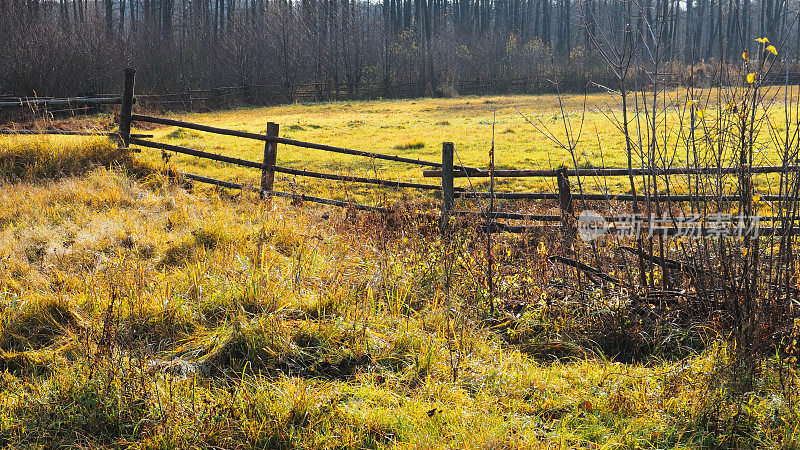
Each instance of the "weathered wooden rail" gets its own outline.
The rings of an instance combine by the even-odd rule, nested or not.
[[[716,167],[709,166],[703,167],[636,168],[594,168],[572,169],[567,168],[557,169],[497,169],[493,171],[495,177],[517,177],[521,178],[532,177],[557,177],[561,171],[566,177],[586,177],[591,176],[604,177],[627,176],[643,176],[654,175],[658,176],[671,175],[727,175],[740,173],[743,169],[739,167]],[[782,173],[794,172],[800,170],[800,165],[773,165],[769,166],[755,166],[744,169],[751,174]],[[453,175],[456,178],[468,177],[473,178],[481,178],[490,177],[492,173],[488,170],[476,169],[461,170],[456,168]],[[423,172],[423,177],[441,177],[441,171],[435,170],[427,170]]]
[[[445,214],[460,215],[473,215],[492,220],[487,226],[488,231],[521,233],[537,227],[525,225],[512,225],[496,222],[497,219],[504,219],[543,222],[560,222],[562,228],[573,228],[576,220],[573,203],[576,198],[584,202],[637,202],[653,204],[658,202],[662,205],[691,202],[705,203],[716,202],[721,203],[738,202],[742,204],[750,202],[754,194],[750,182],[751,175],[800,173],[800,165],[780,165],[741,167],[709,167],[628,168],[530,169],[507,169],[491,170],[453,167],[452,162],[453,145],[445,143],[442,150],[443,168],[422,171],[425,178],[440,178],[443,192],[443,210]],[[637,195],[621,193],[573,193],[569,177],[667,177],[672,175],[712,175],[716,176],[737,175],[749,187],[734,195],[710,194],[673,194],[668,191],[657,192],[646,195]],[[559,192],[502,192],[458,191],[454,186],[454,179],[463,177],[474,178],[520,178],[533,177],[556,178]],[[560,214],[531,214],[489,211],[453,211],[455,198],[517,200],[557,200]],[[785,218],[776,216],[758,218],[767,223],[774,223],[771,228],[759,229],[759,232],[786,233],[795,234],[800,226],[775,227],[775,224],[785,222]],[[788,194],[765,194],[759,196],[761,201],[776,202],[800,202],[800,197]],[[661,218],[638,218],[643,224],[674,223]],[[603,217],[608,222],[623,222],[631,217]],[[676,234],[677,228],[661,227],[665,234]],[[732,216],[728,221],[738,220]],[[701,232],[705,234],[707,229],[702,228]]]
[[[258,193],[263,197],[270,195],[286,198],[294,200],[306,201],[340,207],[373,212],[390,212],[386,208],[364,205],[336,200],[310,196],[305,194],[289,193],[277,191],[273,191],[267,192],[257,188],[237,183],[230,182],[202,176],[194,174],[183,174],[184,177],[191,180],[214,185],[231,189],[246,190],[251,190]]]
[[[51,130],[15,130],[0,130],[0,135],[17,135],[21,136],[26,135],[49,135],[72,136],[87,136],[110,137],[119,137],[121,133],[117,132],[85,131],[59,130],[55,129]],[[150,134],[131,134],[131,137],[144,138],[153,136]]]
[[[312,102],[346,100],[363,100],[381,98],[413,98],[427,95],[425,83],[419,82],[400,82],[388,83],[381,81],[362,81],[357,83],[339,82],[281,83],[222,86],[205,89],[190,89],[183,92],[140,96],[143,106],[160,108],[183,110],[217,109],[237,105],[271,105],[298,102]],[[473,95],[548,92],[554,89],[549,77],[542,75],[520,77],[460,80],[454,81],[452,87],[461,95]]]
[[[62,99],[44,98],[18,98],[11,100],[7,98],[0,100],[0,107],[18,107],[22,108],[63,106],[70,107],[88,106],[109,105],[118,105],[122,103],[122,97],[111,97],[79,98],[66,98]]]

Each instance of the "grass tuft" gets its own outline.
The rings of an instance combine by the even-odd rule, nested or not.
[[[177,140],[195,139],[200,137],[203,135],[199,132],[194,130],[189,130],[180,128],[182,129],[177,129],[163,136],[168,139]]]
[[[4,351],[0,350],[0,372],[5,371],[18,377],[25,377],[32,376],[36,377],[46,375],[50,373],[56,362],[55,356],[53,352],[47,350],[18,352],[14,351]]]
[[[155,171],[151,165],[134,158],[129,150],[120,147],[109,139],[94,138],[79,143],[67,139],[45,138],[0,138],[0,179],[11,182],[43,180],[53,180],[83,175],[102,167],[119,169],[140,179],[149,176]]]
[[[0,178],[11,181],[42,179],[54,179],[87,173],[101,166],[106,167],[117,165],[126,166],[131,162],[128,151],[120,149],[108,142],[98,141],[88,145],[58,146],[52,146],[45,143],[34,143],[29,141],[7,147],[0,145]]]
[[[420,141],[410,141],[412,142],[407,142],[399,144],[394,146],[395,149],[400,150],[416,150],[421,149],[425,147],[425,143]]]
[[[4,315],[4,319],[0,333],[0,348],[7,351],[16,351],[37,350],[52,344],[69,333],[79,331],[83,320],[77,311],[71,306],[55,300],[45,298],[38,301],[30,301],[25,304],[22,311],[10,311]]]

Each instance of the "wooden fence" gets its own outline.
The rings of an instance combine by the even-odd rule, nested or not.
[[[136,100],[140,107],[150,110],[171,110],[204,111],[221,109],[244,105],[259,106],[344,100],[365,100],[383,98],[418,98],[426,95],[426,86],[419,82],[388,83],[381,82],[331,83],[299,83],[225,86],[206,89],[194,89],[176,93],[137,95]],[[5,94],[0,97],[0,108],[45,111],[54,114],[84,115],[100,112],[104,107],[121,104],[121,97],[108,96],[59,99],[38,97],[33,99]],[[460,80],[452,82],[452,88],[461,95],[520,94],[553,91],[553,85],[546,76],[518,78]],[[445,95],[441,92],[433,93],[438,96]]]
[[[185,110],[213,110],[243,105],[261,106],[282,104],[344,100],[364,100],[382,98],[415,98],[427,95],[424,83],[411,81],[390,83],[373,81],[358,82],[282,83],[223,86],[205,89],[189,89],[184,92],[140,95],[136,99],[139,105],[146,109]],[[553,92],[555,88],[550,76],[538,75],[525,77],[483,78],[456,80],[447,83],[458,95],[527,94]],[[75,114],[98,112],[105,105],[119,105],[121,97],[101,96],[90,98],[56,99],[39,97],[35,99],[22,98],[4,93],[0,98],[0,107],[48,108],[51,113],[69,112]],[[773,72],[765,74],[761,84],[800,84],[800,72]],[[665,86],[679,86],[688,82],[680,74],[666,73],[661,75],[660,82]],[[568,91],[581,91],[587,87],[581,78],[579,85],[560,86]],[[614,80],[593,80],[601,85],[606,85]],[[599,90],[593,83],[587,88]],[[648,85],[648,80],[641,80],[642,85]],[[434,95],[446,94],[438,91]]]
[[[651,168],[522,169],[480,170],[445,166],[440,170],[424,170],[424,177],[442,179],[444,211],[457,215],[476,215],[495,220],[490,226],[491,230],[519,233],[528,231],[539,226],[512,225],[496,222],[497,218],[541,222],[559,222],[562,229],[574,229],[577,218],[574,211],[575,200],[582,201],[585,207],[591,202],[639,202],[652,207],[667,210],[670,205],[690,202],[707,203],[738,203],[741,210],[752,203],[755,195],[752,183],[752,175],[800,173],[800,165],[782,165],[743,167],[687,167]],[[739,193],[734,195],[712,194],[673,194],[668,191],[656,192],[645,195],[602,193],[575,193],[570,177],[582,178],[599,177],[651,177],[655,176],[666,177],[673,175],[709,175],[718,176],[735,175],[739,177]],[[453,180],[460,177],[481,178],[524,178],[533,177],[556,178],[559,192],[498,192],[456,191],[453,187]],[[523,200],[556,200],[560,215],[527,214],[489,211],[452,211],[452,201],[448,202],[447,198],[465,198]],[[758,217],[758,222],[771,223],[771,227],[755,229],[760,234],[795,234],[799,229],[793,221],[780,216]],[[657,217],[639,217],[640,221],[649,225],[650,233],[655,227],[663,234],[675,234],[679,231],[676,225],[681,218]],[[800,197],[787,193],[779,195],[770,194],[758,195],[761,201],[778,203],[793,202],[800,205]],[[629,221],[632,216],[622,217],[607,216],[602,218],[610,223]],[[443,161],[451,161],[451,149],[443,148]],[[740,217],[732,216],[718,219],[731,222],[743,219]],[[712,232],[704,226],[699,230],[703,235]],[[673,225],[665,227],[664,222]],[[776,228],[779,223],[784,228]]]
[[[331,83],[297,83],[258,85],[242,85],[190,90],[180,93],[145,95],[137,97],[143,107],[151,109],[184,110],[211,110],[240,105],[252,105],[259,106],[285,104],[298,102],[302,103],[344,100],[365,100],[381,98],[415,98],[427,95],[424,83],[416,82],[386,83],[382,82]],[[553,91],[553,87],[548,78],[543,76],[515,78],[460,80],[451,83],[452,89],[460,95],[518,94]],[[434,92],[436,96],[443,92]]]
[[[259,106],[342,100],[364,100],[382,98],[416,98],[426,95],[426,86],[419,82],[386,83],[382,82],[330,83],[291,83],[223,86],[206,89],[194,89],[176,93],[137,95],[136,100],[141,107],[151,110],[213,110],[243,105]],[[44,97],[28,98],[5,94],[0,97],[0,108],[19,108],[39,110],[47,109],[49,113],[70,112],[76,114],[97,112],[104,106],[121,104],[121,98],[113,96],[86,97],[66,99],[57,99]],[[453,90],[463,95],[477,95],[546,92],[554,88],[546,76],[517,78],[460,80],[452,83]]]
[[[755,167],[744,169],[740,167],[675,167],[659,169],[598,168],[580,169],[516,169],[488,170],[454,164],[455,146],[450,142],[443,143],[441,162],[436,162],[308,142],[279,137],[279,124],[269,122],[266,134],[233,130],[146,115],[134,114],[123,109],[134,102],[125,100],[133,97],[132,80],[124,95],[120,128],[127,143],[261,170],[261,181],[258,188],[195,174],[183,174],[187,179],[228,188],[254,190],[266,198],[273,196],[301,199],[307,201],[362,210],[386,212],[384,208],[301,194],[293,194],[274,190],[275,173],[329,180],[440,192],[442,213],[445,217],[453,215],[475,215],[488,219],[486,230],[494,232],[523,232],[531,229],[531,225],[509,225],[498,220],[519,220],[559,224],[562,229],[574,229],[576,218],[574,208],[574,201],[657,202],[666,203],[696,202],[749,202],[753,194],[750,189],[736,195],[678,194],[658,193],[651,195],[575,193],[569,178],[692,175],[739,175],[745,186],[750,186],[750,176],[757,174],[800,172],[800,166],[792,165]],[[429,168],[422,173],[425,178],[440,178],[439,184],[430,184],[326,173],[286,167],[278,164],[278,144],[402,163]],[[125,138],[125,133],[130,133],[130,122],[137,122],[179,127],[205,132],[265,142],[263,161],[253,161],[135,137]],[[492,177],[535,177],[556,178],[558,192],[489,192],[471,191],[454,186],[454,179],[463,177],[479,178]],[[528,214],[513,212],[479,211],[460,211],[455,209],[455,201],[460,198],[496,199],[554,200],[560,214]],[[779,202],[797,199],[784,195],[762,195],[762,200]],[[664,219],[646,219],[652,224]],[[607,217],[611,221],[619,218]]]
[[[555,223],[564,230],[574,229],[576,221],[574,201],[591,202],[595,201],[636,202],[670,204],[690,202],[737,202],[741,205],[749,205],[753,196],[751,177],[759,174],[800,173],[800,165],[784,165],[749,167],[676,167],[649,169],[605,168],[513,169],[489,170],[454,164],[455,145],[449,141],[442,144],[441,161],[431,161],[303,141],[280,137],[278,124],[270,122],[264,134],[227,129],[166,118],[134,113],[135,70],[126,69],[123,96],[100,99],[81,99],[82,103],[98,101],[119,106],[119,131],[104,133],[67,132],[63,134],[97,134],[118,137],[121,145],[146,147],[256,169],[261,173],[258,187],[216,179],[198,174],[183,173],[187,179],[227,188],[254,190],[263,198],[282,197],[366,211],[388,212],[386,208],[303,194],[275,191],[274,186],[276,173],[303,177],[397,188],[441,192],[442,217],[474,215],[487,219],[486,227],[488,231],[524,232],[531,229],[531,225],[513,225],[498,221],[503,220]],[[423,178],[438,178],[441,182],[432,184],[328,173],[288,167],[278,164],[279,145],[289,146],[407,164],[428,168],[422,172]],[[660,177],[714,175],[719,176],[738,175],[740,186],[747,186],[734,195],[678,194],[659,192],[646,195],[623,193],[618,194],[574,192],[570,178],[605,177]],[[146,139],[153,136],[132,133],[132,123],[144,123],[185,128],[204,132],[264,142],[263,159],[259,162]],[[555,178],[558,192],[490,192],[473,191],[455,186],[454,179],[463,177],[477,178],[528,177]],[[462,211],[454,209],[458,198],[512,200],[553,200],[560,214],[532,214],[503,211]],[[786,194],[761,196],[761,200],[775,202],[799,201],[797,197]],[[47,130],[12,131],[18,134],[50,134]],[[59,104],[63,100],[51,99],[36,99],[37,104]],[[774,223],[771,232],[776,232],[775,223],[781,221],[780,217],[763,218]],[[657,218],[646,218],[650,224],[665,220]],[[793,232],[793,223],[785,224],[790,228],[782,232]],[[613,222],[616,217],[605,218]],[[56,129],[53,133],[62,134]]]
[[[0,98],[0,110],[9,108],[35,111],[46,110],[50,112],[67,111],[73,111],[83,108],[94,108],[104,106],[114,106],[118,105],[124,110],[129,110],[135,100],[134,97],[128,100],[132,103],[126,107],[124,97],[114,96],[64,98],[60,99],[47,97],[27,98],[20,98],[2,94]],[[122,143],[121,137],[122,129],[117,131],[73,130],[47,129],[0,129],[0,135],[51,135],[74,136],[95,136],[115,138]],[[133,72],[126,69],[125,74],[125,83],[133,82]],[[136,134],[131,136],[137,138],[152,137],[148,134]]]
[[[184,110],[211,110],[242,105],[264,106],[269,105],[347,100],[396,99],[419,98],[429,94],[424,83],[412,81],[381,82],[375,81],[351,82],[290,83],[225,86],[206,89],[194,89],[179,93],[156,94],[136,96],[142,106],[149,109]],[[501,77],[452,80],[434,88],[433,96],[458,95],[496,95],[550,93],[557,92],[553,79],[558,77],[541,75],[522,77]],[[579,93],[585,90],[602,91],[596,83],[587,85],[582,75],[577,75],[567,81],[562,80],[559,90]],[[662,74],[662,82],[676,86],[680,83],[680,77],[676,74]],[[609,74],[604,78],[593,80],[600,85],[607,85],[613,81]]]
[[[264,198],[276,196],[361,210],[387,212],[385,208],[302,194],[301,195],[274,190],[275,173],[280,173],[297,176],[356,183],[370,184],[388,187],[435,191],[440,191],[442,186],[436,185],[319,172],[282,166],[277,164],[279,144],[334,153],[343,154],[441,169],[444,165],[438,162],[352,149],[279,137],[279,124],[269,122],[265,134],[255,133],[221,128],[147,115],[133,114],[132,109],[134,94],[134,72],[126,69],[126,80],[120,115],[120,136],[123,144],[157,149],[260,170],[260,187],[250,187],[245,185],[189,173],[181,174],[188,179],[228,188],[254,190]],[[253,161],[145,139],[131,134],[131,126],[133,122],[173,126],[210,133],[254,140],[265,142],[263,161]],[[479,170],[471,167],[458,167],[464,170]]]

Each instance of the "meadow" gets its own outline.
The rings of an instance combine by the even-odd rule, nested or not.
[[[452,99],[424,99],[400,102],[396,101],[351,102],[320,105],[296,105],[262,109],[242,109],[205,114],[179,115],[182,120],[215,126],[259,133],[265,132],[268,121],[281,125],[280,136],[304,141],[415,158],[437,162],[441,160],[442,141],[451,141],[455,144],[457,161],[465,165],[487,167],[494,132],[498,167],[558,167],[570,160],[567,153],[556,148],[525,121],[526,117],[545,118],[555,127],[561,127],[556,115],[557,99],[554,95],[538,97],[499,97]],[[430,183],[438,180],[422,179],[422,168],[406,164],[360,158],[286,146],[279,146],[278,163],[287,167],[364,176],[382,175],[382,178]],[[153,131],[155,140],[207,149],[259,161],[263,155],[263,143],[191,131],[177,131],[170,128]],[[342,183],[318,182],[307,179],[279,176],[276,189],[306,191],[324,191],[341,199],[343,191],[358,199],[374,197],[375,190]],[[213,177],[241,182],[253,181],[253,174],[233,168],[211,167],[190,157],[178,156],[173,164],[188,171],[209,173]],[[539,179],[514,183],[516,187],[543,186]],[[604,129],[605,139],[612,139],[613,131]],[[575,107],[583,98],[575,96],[570,106]],[[589,113],[593,119],[600,121],[601,113]],[[462,186],[468,186],[468,180],[460,180]],[[485,180],[473,182],[483,185]]]
[[[472,97],[399,101],[386,100],[237,109],[210,113],[178,114],[171,117],[190,122],[256,133],[266,133],[267,121],[280,124],[280,136],[297,140],[440,162],[443,141],[454,142],[457,164],[486,168],[489,164],[489,151],[494,143],[496,168],[523,168],[550,169],[562,167],[627,167],[619,100],[613,93],[552,95]],[[708,89],[691,92],[683,90],[663,92],[656,100],[660,111],[655,117],[658,143],[653,162],[661,166],[716,166],[718,155],[723,165],[735,165],[737,154],[687,154],[689,102],[696,103],[694,137],[712,147],[730,118],[730,111],[714,105],[740,94],[737,90]],[[291,168],[350,175],[438,184],[438,179],[422,178],[422,167],[279,145],[278,164]],[[256,141],[169,127],[152,128],[146,124],[143,132],[152,133],[157,141],[258,161],[263,158],[263,144]],[[388,190],[349,183],[324,181],[278,174],[276,189],[375,204],[383,199]],[[172,155],[168,163],[177,170],[253,185],[257,184],[258,174],[251,170],[222,165],[183,155]],[[795,96],[796,88],[786,92],[779,87],[766,87],[760,114],[764,114],[777,135],[786,131],[782,95]],[[496,181],[498,191],[524,191],[557,192],[554,178],[504,178]],[[627,178],[584,177],[581,181],[586,192],[619,194],[631,192]],[[764,132],[758,140],[754,165],[780,165],[779,144]],[[644,113],[634,122],[632,109],[629,113],[630,127],[645,135],[652,132],[651,119]],[[760,194],[775,193],[776,176],[759,176],[754,180]],[[457,179],[456,185],[469,190],[487,190],[489,179]],[[634,151],[633,168],[647,164],[647,142],[642,149]],[[654,99],[640,95],[631,97],[630,102],[642,110]],[[685,193],[687,189],[682,180],[672,179],[672,192]],[[151,164],[157,164],[158,152],[148,152]],[[734,193],[735,187],[728,186],[726,193]],[[428,192],[427,197],[432,198],[439,194]]]
[[[665,448],[798,447],[800,439],[796,393],[785,386],[793,376],[766,359],[750,385],[731,366],[733,349],[726,337],[711,327],[685,331],[675,316],[666,321],[627,310],[606,288],[572,289],[572,272],[547,260],[559,250],[559,235],[498,236],[496,312],[488,312],[483,235],[468,227],[443,240],[436,219],[395,212],[388,215],[355,212],[282,200],[262,201],[254,194],[179,183],[163,170],[169,168],[255,184],[259,173],[176,155],[165,162],[159,152],[128,153],[107,140],[52,137],[0,139],[0,385],[0,443],[8,447],[233,448]],[[486,167],[494,127],[498,166],[546,168],[572,164],[570,154],[535,131],[523,115],[563,130],[556,96],[526,96],[359,102],[289,106],[174,115],[191,122],[262,132],[269,121],[281,124],[281,136],[439,161],[442,141],[453,141],[462,164]],[[585,159],[624,168],[623,143],[602,109],[614,110],[603,95],[566,97],[566,113],[578,121],[587,102]],[[279,147],[279,165],[422,181],[420,168]],[[264,144],[164,127],[147,130],[156,140],[260,160]],[[380,203],[380,191],[280,178],[275,188]],[[406,197],[407,210],[435,207],[436,192]],[[534,179],[503,183],[500,188],[555,189]],[[90,121],[100,128],[110,118],[97,117]]]

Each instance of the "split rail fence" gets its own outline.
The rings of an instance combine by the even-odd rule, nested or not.
[[[265,106],[298,102],[315,102],[345,100],[364,100],[382,98],[418,98],[426,95],[426,84],[418,81],[361,81],[357,82],[327,82],[255,84],[230,85],[201,89],[189,89],[179,92],[139,95],[136,100],[140,106],[149,109],[182,110],[212,110],[241,105]],[[453,90],[460,95],[499,95],[556,92],[552,76],[535,75],[523,77],[502,77],[453,80],[449,82]],[[97,112],[101,106],[119,104],[119,96],[98,96],[95,98],[57,99],[40,98],[36,100],[58,100],[49,104],[51,113],[68,112],[75,114]],[[800,72],[777,73],[765,74],[762,84],[800,84]],[[19,98],[9,94],[0,95],[0,106],[15,107],[34,105],[25,98]],[[679,86],[687,84],[685,75],[677,73],[663,73],[660,80],[662,85]],[[585,81],[579,77],[568,83],[563,79],[559,89],[570,91],[582,91],[586,89]],[[601,75],[593,81],[606,86],[611,80],[611,74]],[[647,84],[649,80],[640,80],[639,83]],[[601,90],[596,85],[593,89]]]
[[[133,114],[134,85],[135,71],[128,69],[125,73],[125,91],[122,98],[119,129],[122,142],[126,145],[132,145],[162,150],[259,170],[261,174],[259,188],[196,174],[182,173],[185,178],[195,181],[232,189],[253,190],[259,193],[262,198],[282,197],[360,210],[383,212],[389,212],[386,208],[309,195],[284,192],[274,190],[275,173],[305,177],[346,182],[369,184],[397,188],[407,188],[432,191],[441,191],[441,186],[437,185],[319,172],[277,165],[278,144],[327,152],[350,155],[440,169],[444,167],[444,163],[346,148],[279,137],[279,124],[269,122],[266,134],[261,134],[215,127],[148,115]],[[144,139],[131,133],[131,126],[136,122],[179,127],[204,132],[260,141],[264,142],[263,161],[254,161],[204,151],[186,147]],[[478,170],[464,166],[464,170]]]
[[[400,82],[392,83],[363,81],[356,83],[295,83],[225,86],[206,89],[192,89],[184,92],[146,95],[137,97],[144,107],[176,110],[213,110],[238,105],[254,105],[259,106],[283,104],[299,102],[314,102],[350,100],[365,100],[383,98],[418,98],[426,95],[426,84],[421,82]],[[523,77],[458,80],[452,82],[452,88],[460,95],[483,95],[524,94],[554,91],[554,86],[547,76]],[[582,90],[582,86],[569,86],[573,90]]]
[[[14,98],[4,94],[0,99],[0,109],[7,108],[20,108],[33,111],[44,110],[55,112],[62,110],[74,111],[81,108],[94,108],[102,106],[123,106],[125,98],[108,96],[100,97],[82,97],[58,99],[54,98]],[[74,136],[93,136],[117,138],[121,143],[121,135],[119,131],[74,130],[46,129],[0,129],[0,135],[51,135]],[[139,134],[132,137],[152,137],[148,134]],[[136,101],[132,98],[131,103]]]
[[[512,225],[496,222],[497,219],[503,219],[542,222],[559,222],[562,229],[574,229],[576,221],[574,204],[577,199],[587,208],[594,202],[639,202],[639,209],[669,211],[671,205],[690,202],[726,204],[737,203],[741,211],[747,205],[752,203],[755,193],[752,188],[752,175],[800,173],[800,165],[773,165],[748,167],[676,167],[651,169],[641,168],[539,169],[503,169],[499,170],[463,169],[448,167],[441,170],[427,170],[423,172],[425,178],[442,178],[444,210],[456,215],[476,215],[495,220],[490,226],[492,230],[519,233],[541,227],[526,225]],[[667,192],[658,192],[645,195],[575,192],[569,178],[650,177],[691,176],[711,175],[719,177],[733,175],[739,176],[739,186],[748,186],[737,194],[671,194]],[[453,179],[460,177],[479,178],[555,178],[558,192],[507,192],[453,191]],[[513,200],[556,200],[560,214],[552,215],[489,211],[481,212],[452,210],[452,203],[448,204],[446,198],[459,198]],[[652,234],[675,234],[680,231],[677,225],[686,218],[674,217],[665,214],[660,217],[637,217],[646,226],[640,231]],[[794,234],[798,232],[795,223],[778,216],[758,216],[758,223],[772,223],[771,227],[757,228],[758,234]],[[800,203],[800,197],[790,193],[757,195],[761,201],[781,203],[790,202]],[[609,224],[629,221],[634,217],[604,216],[604,220]],[[749,219],[731,215],[731,217],[718,216],[718,220],[732,222]],[[719,231],[707,228],[705,221],[697,231],[702,234],[712,234]]]
[[[102,102],[120,106],[119,131],[103,135],[117,136],[121,145],[150,148],[260,170],[260,185],[256,187],[189,173],[181,174],[187,179],[226,188],[257,191],[262,198],[281,197],[367,211],[388,212],[386,208],[304,194],[275,191],[275,173],[352,183],[441,192],[442,217],[474,215],[487,219],[486,230],[494,232],[526,232],[532,225],[513,225],[497,221],[510,220],[559,224],[563,230],[574,229],[576,221],[573,202],[577,199],[584,202],[652,202],[666,204],[688,202],[737,202],[741,205],[751,201],[753,195],[751,177],[759,174],[800,173],[800,165],[784,165],[749,167],[676,167],[656,169],[599,168],[577,169],[513,169],[489,170],[454,164],[455,146],[449,142],[442,143],[442,160],[437,162],[315,143],[280,137],[278,123],[269,123],[265,134],[233,130],[153,116],[133,113],[135,76],[135,70],[126,69],[123,96],[100,99],[80,99],[81,102]],[[666,177],[679,175],[696,175],[739,175],[739,186],[748,186],[734,195],[677,194],[661,193],[646,195],[586,193],[573,191],[570,178],[603,177]],[[407,164],[428,168],[423,171],[423,178],[439,178],[439,184],[431,184],[319,172],[278,165],[278,144]],[[146,139],[153,136],[131,133],[132,123],[144,123],[185,128],[204,132],[264,142],[263,161],[254,161]],[[556,179],[557,192],[487,192],[471,191],[454,185],[455,178],[477,178],[532,177]],[[493,211],[460,211],[455,209],[455,200],[460,198],[472,199],[547,200],[556,201],[559,214],[533,214]],[[794,222],[782,221],[780,217],[765,217],[765,221],[772,222],[772,227],[763,231],[773,233],[794,233]],[[779,202],[799,201],[795,194],[761,195],[762,201]],[[62,100],[50,99],[38,99],[39,104],[51,104]],[[645,220],[652,224],[664,219],[651,218]],[[42,134],[42,131],[31,130],[29,134]],[[775,228],[778,222],[782,222],[783,229]],[[617,218],[607,217],[613,223]]]
[[[303,102],[314,102],[348,100],[364,100],[382,98],[418,98],[426,95],[426,85],[421,82],[410,82],[390,83],[380,82],[330,83],[289,83],[222,86],[205,89],[191,89],[181,92],[137,95],[137,105],[150,110],[213,110],[242,105],[264,106]],[[115,96],[99,96],[92,98],[57,99],[40,97],[33,99],[6,94],[0,96],[0,107],[33,109],[38,111],[46,109],[51,113],[89,114],[98,112],[102,107],[120,104],[122,98]],[[552,91],[554,85],[544,76],[510,78],[459,80],[453,82],[453,87],[460,95],[519,94]]]

